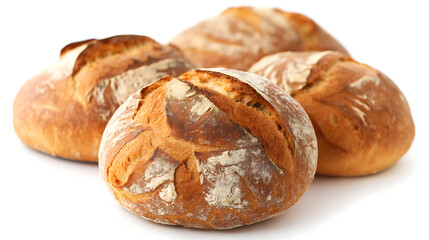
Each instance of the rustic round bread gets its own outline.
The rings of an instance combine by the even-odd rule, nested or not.
[[[104,128],[116,109],[133,93],[142,87],[165,75],[178,75],[193,67],[179,51],[170,45],[164,46],[145,36],[123,35],[100,40],[89,40],[70,44],[63,48],[58,61],[25,83],[16,96],[13,106],[13,120],[15,131],[22,142],[34,149],[56,156],[77,160],[97,162],[98,158],[98,150]]]
[[[104,178],[115,197],[122,205],[139,216],[159,223],[198,228],[227,229],[249,224],[269,218],[283,212],[296,202],[307,188],[314,176],[317,158],[317,143],[310,121],[301,107],[287,94],[278,87],[265,79],[253,74],[227,69],[198,69],[186,72],[177,78],[165,77],[135,93],[117,110],[107,126],[103,136],[99,154],[99,167]]]
[[[398,161],[408,150],[413,140],[415,132],[414,125],[409,106],[404,96],[395,84],[386,75],[366,65],[357,62],[345,55],[338,52],[325,51],[323,52],[284,52],[271,55],[262,59],[251,67],[249,71],[266,77],[287,91],[296,100],[302,105],[312,121],[317,137],[319,151],[317,173],[325,175],[352,176],[371,174],[383,170]]]
[[[188,59],[198,67],[223,67],[241,70],[246,70],[254,63],[264,56],[277,52],[288,51],[312,51],[335,50],[348,54],[344,47],[339,43],[312,20],[300,14],[288,12],[273,8],[269,9],[250,7],[235,7],[227,9],[218,16],[205,20],[190,28],[185,30],[174,37],[170,42],[180,48]]]

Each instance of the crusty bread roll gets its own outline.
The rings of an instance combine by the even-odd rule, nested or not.
[[[172,43],[180,48],[188,59],[198,67],[224,67],[241,70],[246,70],[254,63],[264,56],[270,54],[283,51],[313,51],[334,50],[342,52],[347,54],[346,49],[312,20],[300,14],[287,12],[277,9],[269,9],[250,7],[235,7],[226,9],[224,12],[217,16],[206,20],[180,33],[171,40]]]
[[[377,70],[355,61],[349,57],[337,52],[326,51],[324,52],[284,52],[271,55],[262,59],[251,67],[249,71],[266,77],[290,93],[303,107],[308,114],[313,124],[318,141],[319,152],[317,173],[325,175],[354,176],[374,173],[382,170],[394,164],[409,148],[413,140],[415,131],[413,121],[408,104],[404,96],[395,84],[386,76]]]
[[[100,40],[89,40],[70,44],[62,49],[59,60],[55,63],[25,83],[16,96],[13,106],[13,120],[16,133],[23,142],[34,149],[53,155],[71,159],[96,162],[101,138],[106,124],[115,111],[129,96],[140,88],[165,75],[179,75],[193,66],[172,46],[164,46],[147,37],[142,36],[124,35]]]
[[[198,69],[186,72],[178,78],[165,77],[132,95],[116,112],[107,126],[103,136],[99,154],[99,164],[102,175],[116,198],[126,208],[142,217],[159,223],[179,225],[198,228],[227,229],[249,224],[266,219],[281,213],[295,203],[304,192],[314,176],[317,157],[317,143],[310,121],[301,107],[286,93],[265,79],[253,74],[227,69]]]

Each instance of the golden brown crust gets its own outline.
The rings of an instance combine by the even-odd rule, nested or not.
[[[304,15],[296,13],[286,12],[280,10],[276,10],[281,13],[288,19],[299,36],[301,44],[301,51],[320,51],[331,50],[340,52],[346,55],[350,55],[349,54],[346,49],[334,38],[312,20]]]
[[[124,102],[129,95],[138,89],[164,75],[177,75],[193,67],[182,55],[172,47],[164,46],[145,36],[123,35],[100,40],[87,40],[67,45],[61,52],[60,60],[25,83],[16,96],[13,108],[14,112],[14,125],[16,133],[24,143],[33,148],[53,155],[71,159],[96,162],[98,158],[98,148],[105,125],[119,105]]]
[[[252,66],[249,71],[266,77],[289,92],[303,107],[312,121],[318,139],[319,155],[317,173],[325,175],[356,176],[374,173],[382,170],[394,164],[409,148],[413,140],[415,131],[413,121],[407,101],[396,85],[386,76],[380,72],[366,65],[360,64],[349,57],[337,52],[318,52],[320,53],[310,52],[296,53],[290,52],[280,53],[268,56]]]
[[[66,53],[75,48],[80,46],[91,42],[95,40],[96,39],[89,39],[87,40],[83,40],[78,42],[74,42],[69,44],[62,48],[60,52],[60,56],[62,56]]]
[[[276,86],[253,74],[224,69],[198,69],[184,73],[179,78],[165,77],[136,93],[117,110],[105,130],[100,148],[100,171],[116,198],[127,208],[140,216],[160,223],[181,225],[190,227],[224,229],[250,224],[279,214],[295,203],[304,192],[313,178],[317,153],[315,137],[310,121],[298,104]]]
[[[224,67],[241,70],[246,70],[254,63],[264,56],[274,53],[284,51],[312,51],[335,50],[348,54],[346,50],[332,37],[321,28],[312,20],[300,14],[285,12],[278,9],[266,9],[250,7],[236,7],[229,8],[216,17],[208,19],[180,33],[173,38],[171,42],[182,50],[186,57],[198,67]]]

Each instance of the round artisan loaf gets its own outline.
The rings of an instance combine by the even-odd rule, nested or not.
[[[224,67],[241,70],[246,70],[254,63],[264,56],[273,53],[285,51],[312,51],[335,50],[348,54],[344,47],[339,43],[312,20],[300,14],[287,12],[273,8],[269,9],[250,7],[235,7],[227,9],[218,16],[208,19],[180,33],[171,40],[172,43],[180,48],[188,59],[198,67]]]
[[[300,103],[311,119],[317,136],[319,151],[317,173],[325,175],[354,176],[374,173],[382,170],[394,164],[409,149],[414,137],[415,129],[409,106],[404,96],[398,88],[389,78],[379,71],[355,61],[349,57],[337,52],[327,51],[323,52],[286,52],[274,54],[262,59],[251,67],[249,71],[266,77],[290,93],[294,99]]]
[[[116,109],[133,93],[142,87],[165,75],[179,75],[193,67],[176,48],[169,46],[164,46],[145,36],[123,35],[100,40],[89,40],[70,44],[62,49],[60,57],[58,61],[25,83],[16,96],[13,106],[13,121],[15,130],[19,138],[27,145],[37,150],[60,157],[78,160],[96,162],[98,158],[98,150],[104,128]]]
[[[107,126],[103,136],[99,154],[99,166],[104,179],[118,201],[129,210],[144,218],[160,223],[199,228],[228,229],[257,222],[279,214],[295,203],[305,191],[312,180],[316,169],[317,147],[316,138],[309,119],[302,108],[287,94],[275,85],[258,75],[227,69],[196,69],[182,74],[179,78],[165,77],[139,91],[128,99],[116,112]]]

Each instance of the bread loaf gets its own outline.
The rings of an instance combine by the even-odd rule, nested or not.
[[[187,58],[198,67],[224,67],[241,70],[246,70],[254,63],[264,56],[270,54],[283,51],[312,51],[335,50],[347,54],[346,49],[312,20],[300,14],[287,12],[273,8],[269,9],[250,7],[235,7],[226,9],[224,12],[217,16],[206,20],[176,35],[171,41],[175,45],[179,47]]]
[[[271,55],[262,59],[251,67],[249,71],[268,78],[291,94],[303,107],[312,121],[318,141],[319,152],[317,173],[325,175],[354,176],[374,173],[382,170],[394,164],[409,148],[413,140],[415,131],[413,121],[407,101],[399,89],[386,75],[366,65],[357,62],[345,55],[338,52],[326,51],[324,52],[284,52]]]
[[[58,61],[25,83],[16,96],[13,106],[13,120],[16,133],[23,142],[34,149],[53,155],[71,159],[96,162],[101,137],[106,124],[115,111],[129,96],[140,88],[165,75],[179,75],[193,66],[172,46],[164,46],[147,37],[142,36],[124,35],[100,40],[89,40],[70,44],[63,48]]]
[[[317,148],[316,139],[310,121],[301,107],[286,93],[265,79],[253,74],[227,69],[199,69],[186,72],[178,78],[165,77],[135,93],[117,110],[107,126],[103,136],[99,154],[99,166],[105,181],[117,200],[129,210],[142,217],[159,223],[179,225],[196,228],[227,229],[249,224],[269,218],[283,212],[296,202],[304,192],[313,178],[316,167]]]

